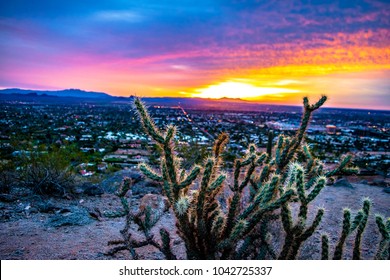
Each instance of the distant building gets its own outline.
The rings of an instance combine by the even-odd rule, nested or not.
[[[336,134],[337,128],[335,125],[326,125],[326,130],[327,134],[332,134],[330,135]]]
[[[295,130],[299,127],[295,124],[287,123],[275,121],[270,121],[265,124],[270,128],[276,130],[278,130],[287,131]]]
[[[107,169],[108,168],[108,164],[106,163],[102,163],[97,165],[97,169],[100,171],[103,171]]]
[[[91,176],[95,173],[91,171],[82,170],[81,169],[80,174],[84,177],[85,177]]]

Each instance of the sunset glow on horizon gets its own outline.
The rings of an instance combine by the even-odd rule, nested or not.
[[[337,107],[380,109],[390,110],[390,4],[386,1],[373,0],[345,1],[311,1],[310,5],[303,1],[254,1],[229,3],[225,1],[117,1],[40,1],[36,3],[24,0],[2,1],[0,5],[0,88],[52,89],[79,88],[84,90],[104,92],[119,96],[133,95],[166,97],[237,98],[265,103],[299,105],[303,96],[315,97],[325,94],[330,96],[326,106]]]
[[[215,85],[211,85],[205,88],[195,90],[196,92],[190,95],[193,97],[210,98],[218,99],[223,98],[237,98],[245,100],[255,100],[260,98],[265,95],[276,95],[283,97],[282,93],[295,93],[300,91],[291,89],[272,87],[262,87],[256,86],[246,83],[240,82],[228,81]]]

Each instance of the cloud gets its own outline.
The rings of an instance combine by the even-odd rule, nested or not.
[[[158,94],[170,94],[239,79],[260,80],[271,80],[269,87],[278,86],[298,87],[303,85],[291,81],[305,82],[302,77],[324,77],[338,73],[364,73],[390,70],[390,4],[386,1],[369,0],[345,1],[211,1],[204,0],[192,1],[74,1],[32,1],[15,0],[1,2],[0,31],[0,65],[3,75],[0,86],[12,83],[18,84],[40,82],[49,86],[70,86],[83,88],[83,84],[93,90],[109,89],[113,94],[122,94],[129,91],[125,87],[135,88],[146,95],[155,93],[152,89],[162,89]],[[364,92],[370,92],[367,88],[377,89],[374,83],[367,83]],[[375,82],[385,84],[382,77]]]
[[[93,17],[98,20],[107,21],[115,21],[128,22],[132,22],[136,23],[141,22],[145,20],[144,16],[138,12],[127,10],[118,10],[116,11],[100,11],[95,13]]]

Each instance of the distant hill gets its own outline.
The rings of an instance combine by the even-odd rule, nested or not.
[[[114,98],[114,97],[106,93],[101,92],[83,91],[85,90],[76,89],[54,90],[53,91],[49,90],[32,90],[28,89],[10,88],[11,89],[6,89],[0,90],[0,94],[37,94],[38,96],[43,95],[49,96],[68,97],[90,98],[97,99],[110,99]]]
[[[45,103],[58,104],[88,102],[97,103],[116,103],[131,104],[135,96],[124,97],[114,96],[101,92],[91,92],[78,89],[68,89],[55,91],[45,90],[33,90],[14,88],[0,90],[0,101],[19,101],[23,102],[45,104]],[[289,110],[302,110],[298,107],[261,104],[238,99],[228,98],[215,99],[199,98],[177,97],[142,97],[142,99],[148,106],[156,106],[171,107],[180,106],[186,109],[215,110],[251,111],[273,111],[278,110],[282,111]]]
[[[134,96],[125,97],[113,96],[103,92],[93,92],[76,89],[68,89],[55,91],[43,90],[30,90],[14,88],[0,90],[0,102],[4,101],[8,102],[17,101],[38,104],[63,104],[67,103],[72,104],[83,102],[101,104],[130,104],[134,101]],[[295,112],[300,113],[302,110],[302,106],[276,105],[267,104],[250,101],[246,101],[238,98],[225,98],[217,99],[201,98],[179,97],[140,97],[148,106],[154,106],[173,107],[180,106],[186,109],[204,110],[241,111],[262,111],[285,112]],[[331,108],[321,108],[320,111],[324,110],[329,111],[350,110],[367,111],[371,112],[375,110],[355,109]],[[390,111],[376,111],[379,112],[384,112],[388,113]]]

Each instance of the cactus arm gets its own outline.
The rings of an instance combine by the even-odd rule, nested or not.
[[[160,234],[162,242],[161,250],[164,254],[167,260],[176,260],[177,258],[173,253],[170,244],[170,237],[169,232],[165,229],[161,228],[163,229],[160,229]]]
[[[194,182],[201,171],[201,169],[199,166],[195,166],[189,173],[187,177],[181,181],[178,187],[180,189],[186,188],[192,184]]]
[[[327,235],[325,234],[324,233],[321,237],[321,259],[324,260],[328,260],[329,258],[329,239]]]
[[[343,251],[344,244],[347,237],[350,231],[351,224],[350,219],[351,221],[351,213],[349,209],[344,209],[343,220],[343,226],[342,230],[341,235],[335,249],[333,260],[340,260],[342,259]]]
[[[362,220],[357,228],[357,231],[354,244],[353,253],[353,259],[358,261],[361,257],[361,242],[362,236],[366,226],[368,219],[371,203],[369,199],[365,199],[363,202],[363,208],[362,208],[364,215]]]
[[[157,128],[151,118],[144,105],[139,98],[135,98],[134,104],[139,114],[141,123],[144,129],[156,142],[160,144],[164,144],[164,140],[165,140],[161,133]]]
[[[378,246],[377,252],[375,256],[375,259],[380,260],[385,260],[389,258],[390,242],[390,227],[386,227],[383,216],[377,215],[375,218],[377,226],[382,238]],[[390,219],[388,219],[388,224],[390,224]]]
[[[159,182],[163,182],[163,177],[153,170],[147,165],[143,163],[139,165],[139,169],[142,171],[145,176],[152,180]]]
[[[272,158],[272,147],[273,147],[272,143],[274,136],[273,132],[271,129],[268,134],[268,138],[266,152],[269,160],[270,159]]]

